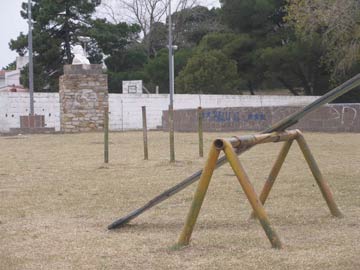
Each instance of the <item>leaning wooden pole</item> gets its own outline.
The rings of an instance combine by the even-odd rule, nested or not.
[[[302,109],[280,121],[260,133],[269,133],[284,130],[295,124],[306,115],[325,104],[330,102],[350,91],[359,86],[360,86],[360,74],[358,74],[341,85],[335,88],[323,96],[306,106]],[[114,229],[123,225],[124,225],[144,212],[160,203],[170,197],[179,192],[198,180],[202,174],[202,170],[199,170],[189,177],[157,196],[141,207],[131,212],[127,215],[117,220],[108,226],[108,229]],[[216,164],[216,168],[217,168],[228,162],[225,156],[219,158]],[[236,154],[240,154],[251,148],[251,146],[247,146],[236,149]]]

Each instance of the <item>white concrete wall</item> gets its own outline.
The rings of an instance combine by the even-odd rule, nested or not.
[[[0,93],[0,132],[8,132],[10,128],[20,128],[20,116],[29,114],[29,93]],[[47,127],[54,127],[56,131],[60,131],[60,110],[59,97],[58,93],[34,93],[34,108],[35,114],[45,115],[45,122]]]
[[[109,94],[110,126],[110,130],[117,130],[142,129],[141,106],[146,106],[147,114],[148,128],[153,129],[161,125],[162,111],[167,110],[169,102],[169,95],[165,94],[141,94],[137,95],[131,94]],[[307,96],[260,96],[238,95],[180,95],[174,95],[174,109],[189,109],[201,106],[205,108],[253,106],[253,107],[272,106],[305,106],[319,97]]]
[[[163,94],[158,95],[154,94],[109,94],[110,126],[110,130],[117,131],[142,128],[141,110],[141,106],[147,106],[147,120],[149,129],[154,129],[161,125],[162,110],[167,110],[169,102],[169,95]],[[196,108],[201,105],[204,108],[231,107],[251,106],[255,107],[268,106],[303,106],[315,100],[318,97],[302,96],[298,97],[294,96],[272,96],[220,95],[174,95],[174,109],[187,109]],[[29,93],[0,93],[0,132],[7,132],[11,128],[16,128],[20,127],[20,115],[27,115],[29,112]],[[35,114],[45,115],[45,120],[47,127],[55,127],[55,131],[60,131],[60,110],[59,97],[58,93],[35,93]]]

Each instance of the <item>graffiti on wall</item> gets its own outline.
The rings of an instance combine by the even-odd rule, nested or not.
[[[354,125],[355,122],[357,118],[358,111],[354,107],[346,106],[341,106],[341,108],[337,108],[333,106],[329,108],[331,108],[333,118],[328,119],[331,120],[337,120],[339,121],[341,125],[350,125],[350,126]]]
[[[204,109],[203,114],[204,130],[209,131],[251,130],[256,131],[263,130],[273,124],[298,111],[300,107],[280,106],[278,107],[270,107],[254,108],[250,107],[230,108]],[[310,131],[339,132],[360,132],[360,105],[358,104],[331,104],[312,112],[307,115],[291,128],[299,128],[303,130]],[[175,115],[175,122],[182,123],[176,126],[178,131],[196,131],[197,110],[189,110],[177,111]],[[163,125],[166,127],[167,121],[163,121]],[[167,119],[165,116],[163,119]]]
[[[230,123],[228,122],[234,123],[234,122],[238,123],[242,121],[265,121],[267,116],[263,113],[250,113],[242,115],[238,112],[230,111],[221,111],[215,110],[213,111],[207,111],[203,112],[203,120],[211,122],[224,123]]]

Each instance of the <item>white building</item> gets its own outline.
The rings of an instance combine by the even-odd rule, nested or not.
[[[0,92],[28,92],[28,89],[25,89],[20,83],[20,73],[22,68],[27,65],[28,61],[28,57],[26,56],[20,57],[19,55],[16,60],[16,68],[17,69],[8,71],[4,70],[0,70]]]

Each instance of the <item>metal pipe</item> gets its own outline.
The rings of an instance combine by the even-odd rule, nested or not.
[[[174,111],[173,113],[174,103],[173,101],[174,97],[174,65],[173,44],[172,29],[171,4],[171,0],[169,0],[168,5],[169,5],[169,9],[168,22],[169,23],[168,30],[168,39],[169,61],[169,90],[170,94],[169,115],[169,128],[170,150],[170,162],[175,162],[174,135],[174,123],[173,119]]]
[[[229,162],[231,167],[236,175],[240,184],[246,195],[248,200],[250,203],[268,238],[271,243],[272,247],[280,249],[282,246],[281,242],[275,230],[273,229],[263,206],[260,202],[256,193],[250,181],[235,152],[232,146],[228,141],[224,140],[223,142],[224,146],[224,151]]]
[[[174,107],[173,106],[173,100],[174,90],[173,71],[173,46],[172,27],[171,7],[171,0],[169,0],[168,5],[169,5],[168,24],[168,39],[169,65],[169,78],[170,106]]]
[[[32,10],[31,0],[28,0],[28,28],[29,26],[28,35],[28,39],[29,59],[29,85],[30,105],[30,115],[33,116],[34,114],[34,79],[33,60],[33,46],[32,27]]]
[[[204,199],[213,173],[215,169],[216,165],[219,155],[220,151],[214,147],[214,144],[210,150],[206,164],[204,169],[201,175],[199,183],[193,199],[191,207],[186,219],[183,229],[181,233],[178,241],[177,246],[181,247],[182,246],[188,245],[198,216]]]
[[[324,178],[316,162],[314,157],[311,152],[310,149],[301,133],[299,133],[299,135],[297,139],[296,139],[301,150],[316,181],[319,187],[323,197],[325,200],[329,208],[332,215],[336,217],[343,217],[343,215],[336,204],[333,198],[333,195],[327,182]]]

